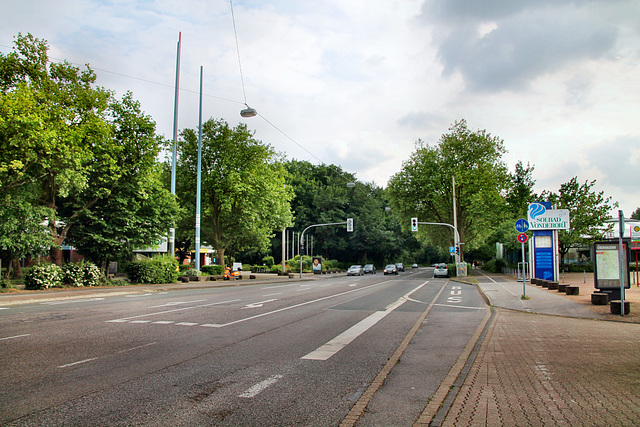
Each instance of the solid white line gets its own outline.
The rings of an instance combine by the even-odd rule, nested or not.
[[[188,322],[179,322],[181,323],[176,323],[176,325],[185,326],[193,326],[198,325],[198,323]]]
[[[283,293],[281,292],[277,292],[279,293],[268,294],[264,294],[263,297],[275,296],[280,295]]]
[[[5,340],[13,339],[15,338],[19,338],[29,336],[32,334],[21,334],[23,335],[12,336],[8,337],[0,338],[0,341]]]
[[[274,384],[284,376],[281,375],[275,375],[253,386],[238,396],[238,397],[243,398],[252,398],[254,397],[269,387]]]
[[[96,356],[95,358],[91,358],[75,362],[59,366],[57,367],[60,368],[64,368],[69,367],[88,362],[98,359]]]
[[[313,300],[308,301],[290,306],[285,307],[272,311],[259,314],[249,317],[230,322],[223,324],[212,324],[206,326],[213,327],[224,327],[240,323],[285,311],[329,299],[359,291],[366,290],[370,288],[376,287],[389,282],[390,281],[385,281],[380,283],[360,288],[342,292],[337,294],[331,295]]]
[[[98,301],[106,299],[104,298],[90,298],[86,299],[78,299],[70,300],[54,301],[42,302],[39,304],[44,305],[60,305],[65,304],[76,303],[92,301]]]
[[[132,319],[151,316],[168,313],[193,309],[195,308],[199,308],[211,306],[240,301],[240,299],[236,299],[234,300],[225,301],[214,303],[201,305],[189,307],[185,307],[153,313],[146,314],[142,315],[128,317],[106,321],[107,322],[119,323],[126,322]]]
[[[118,354],[120,354],[135,350],[158,344],[158,342],[154,342],[150,343],[135,347],[119,351],[118,350]]]
[[[389,304],[384,311],[380,311],[376,312],[364,319],[314,351],[302,357],[302,359],[309,360],[327,360],[373,326],[378,322],[405,302],[409,300],[409,296],[424,286],[429,282],[425,282],[403,296],[393,303]]]
[[[488,308],[484,307],[479,307],[463,306],[447,304],[435,304],[433,305],[443,307],[460,308],[478,310],[485,310]]]

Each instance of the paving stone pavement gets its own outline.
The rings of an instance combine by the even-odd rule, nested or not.
[[[544,315],[494,308],[496,312],[475,361],[441,426],[635,426],[640,425],[640,325],[618,322]]]

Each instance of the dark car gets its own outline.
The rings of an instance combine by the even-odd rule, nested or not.
[[[384,270],[384,275],[393,274],[397,275],[399,273],[395,264],[390,264],[386,266]]]
[[[405,271],[405,267],[404,267],[403,263],[398,263],[394,264],[396,265],[398,271],[404,272]]]
[[[366,264],[363,269],[365,275],[366,274],[377,274],[375,266],[372,264]]]
[[[450,274],[446,264],[442,263],[443,264],[438,264],[434,270],[434,278],[440,277],[449,278]]]

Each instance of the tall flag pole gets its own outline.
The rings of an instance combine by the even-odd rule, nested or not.
[[[176,196],[176,173],[177,151],[178,114],[179,87],[180,67],[181,39],[181,32],[179,32],[179,39],[177,45],[176,76],[175,88],[174,109],[173,137],[172,160],[171,185],[171,194]],[[170,228],[169,245],[169,253],[171,257],[175,257],[175,225]]]

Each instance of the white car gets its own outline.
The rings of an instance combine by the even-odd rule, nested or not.
[[[446,264],[442,263],[437,265],[434,270],[434,278],[440,277],[449,278],[450,274]]]
[[[364,275],[363,269],[361,265],[352,265],[347,271],[347,276],[357,275],[361,276]]]

